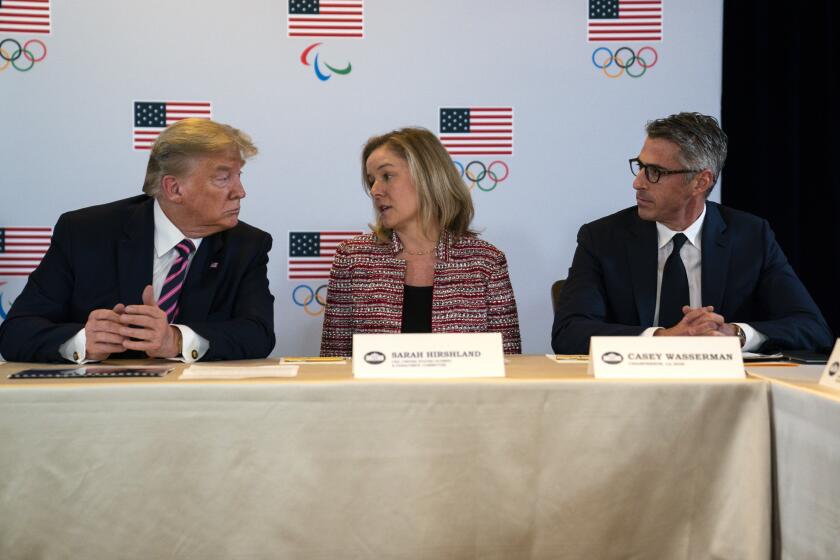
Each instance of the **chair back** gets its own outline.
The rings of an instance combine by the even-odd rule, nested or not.
[[[564,285],[567,279],[561,279],[554,282],[551,287],[551,296],[552,306],[555,313],[556,313],[559,299]]]

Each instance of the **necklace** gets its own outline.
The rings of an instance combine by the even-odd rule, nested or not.
[[[416,251],[418,252],[411,251],[406,248],[403,248],[403,251],[408,254],[411,255],[417,256],[428,255],[434,252],[436,248],[436,246],[424,251]]]
[[[404,247],[403,246],[403,251],[408,254],[411,255],[417,256],[428,255],[432,253],[436,250],[437,244],[434,245],[434,246],[427,250],[421,251],[411,251]]]

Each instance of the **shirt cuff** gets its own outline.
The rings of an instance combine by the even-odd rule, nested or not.
[[[768,338],[767,336],[761,333],[746,323],[734,323],[740,326],[744,333],[746,338],[742,351],[749,352],[753,352],[760,348],[765,343]]]
[[[639,336],[654,336],[654,333],[661,328],[663,327],[650,327],[644,330]]]
[[[184,325],[173,324],[172,326],[178,328],[181,333],[182,339],[182,355],[170,359],[187,363],[192,363],[201,359],[209,349],[209,341],[199,335],[192,329]]]
[[[80,365],[97,361],[99,360],[90,360],[86,359],[86,336],[84,327],[74,336],[59,346],[59,354],[65,359],[69,361]]]

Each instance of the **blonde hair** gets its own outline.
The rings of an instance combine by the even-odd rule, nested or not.
[[[411,178],[417,191],[420,223],[422,228],[428,232],[436,225],[458,237],[476,234],[469,227],[475,213],[470,192],[462,180],[450,156],[435,135],[425,128],[410,127],[396,130],[369,139],[364,147],[361,160],[363,183],[368,193],[372,185],[366,171],[366,163],[372,152],[381,147],[385,146],[407,162]],[[378,217],[372,228],[380,242],[390,242],[392,231],[384,227]]]
[[[258,150],[248,135],[241,131],[228,125],[205,119],[187,118],[176,122],[163,130],[154,143],[150,155],[143,187],[143,192],[150,196],[157,196],[161,189],[161,179],[166,175],[180,176],[188,171],[191,161],[197,156],[224,153],[235,153],[243,161],[257,154]]]

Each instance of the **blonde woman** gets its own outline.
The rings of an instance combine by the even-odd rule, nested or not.
[[[358,333],[459,332],[498,332],[502,334],[504,352],[513,354],[522,352],[516,305],[504,254],[491,244],[478,238],[470,228],[474,212],[470,193],[462,181],[448,153],[432,133],[423,128],[405,128],[371,138],[364,147],[362,155],[363,182],[372,201],[376,218],[372,232],[342,243],[337,250],[329,281],[321,347],[323,356],[350,356],[352,349],[352,335]]]

